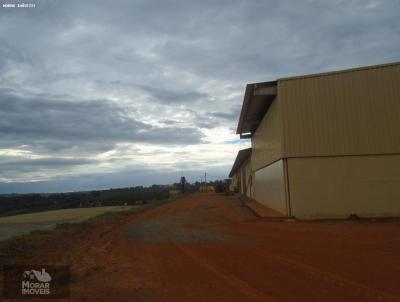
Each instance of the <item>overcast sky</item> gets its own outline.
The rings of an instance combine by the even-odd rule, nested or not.
[[[400,0],[261,1],[253,0],[233,1],[204,0],[200,1],[136,0],[61,0],[33,1],[35,8],[0,8],[0,193],[21,192],[53,192],[178,182],[182,170],[191,182],[199,179],[207,169],[210,179],[227,177],[237,151],[248,146],[248,141],[239,142],[235,132],[246,83],[274,80],[279,77],[399,61],[400,57]],[[0,3],[16,3],[15,0],[5,1]]]

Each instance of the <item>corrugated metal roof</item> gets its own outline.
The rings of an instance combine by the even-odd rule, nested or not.
[[[267,112],[271,104],[276,97],[278,92],[276,88],[280,86],[279,83],[293,80],[297,80],[316,77],[317,78],[360,71],[383,68],[400,65],[400,61],[391,63],[361,67],[329,72],[305,75],[281,78],[275,81],[247,84],[245,92],[244,99],[237,129],[237,134],[240,134],[241,138],[248,138],[252,136]],[[256,90],[265,87],[275,87],[277,93],[257,94]]]
[[[239,151],[236,158],[230,173],[229,172],[229,177],[232,177],[235,173],[248,158],[250,158],[252,150],[252,148],[248,148]]]
[[[300,79],[314,77],[320,77],[333,75],[343,73],[347,73],[361,71],[365,70],[383,68],[398,65],[400,65],[400,62],[392,62],[390,63],[374,65],[359,67],[351,68],[340,70],[310,74],[295,76],[293,76],[280,78],[279,77],[277,81],[283,81]]]

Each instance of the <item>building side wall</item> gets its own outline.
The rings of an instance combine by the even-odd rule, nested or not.
[[[231,191],[235,191],[239,190],[238,183],[239,185],[238,175],[236,174],[234,174],[231,179],[230,190]]]
[[[400,63],[387,66],[383,66],[347,72],[339,72],[326,75],[278,80],[278,95],[282,110],[284,144],[283,145],[284,157],[321,156],[384,154],[400,153]],[[262,137],[267,137],[267,125],[263,125]],[[268,152],[268,148],[259,143],[257,149]],[[276,147],[272,154],[276,155]]]
[[[246,178],[246,170],[242,168],[238,169],[240,170],[240,174],[241,184],[240,193],[245,195],[246,189],[246,181],[247,183]]]
[[[254,198],[254,173],[252,170],[251,162],[249,159],[246,163],[245,167],[246,171],[246,196],[250,198]]]
[[[236,173],[240,175],[241,183],[240,193],[246,196],[246,197],[253,198],[254,196],[253,180],[254,178],[253,173],[251,169],[251,160],[247,159],[238,170]]]
[[[338,218],[346,218],[351,214],[355,214],[361,217],[383,217],[400,216],[400,155],[374,155],[368,156],[319,157],[307,158],[291,158],[287,159],[288,167],[291,214],[301,219]]]
[[[285,215],[288,213],[286,203],[286,193],[284,171],[284,167],[283,160],[278,160],[268,166],[258,170],[255,173],[254,185],[255,185],[254,192],[255,190],[255,200],[262,204],[275,210]]]
[[[278,99],[275,99],[252,137],[252,157],[251,155],[252,170],[255,171],[266,166],[279,159],[282,158],[282,144],[281,131],[282,125],[280,104]]]

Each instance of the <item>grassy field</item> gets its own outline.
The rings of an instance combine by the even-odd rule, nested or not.
[[[73,223],[80,222],[107,212],[117,212],[129,210],[136,208],[141,208],[138,206],[108,206],[104,207],[80,208],[57,210],[26,214],[4,217],[0,217],[0,240],[5,240],[15,236],[26,234],[34,230],[49,230],[55,227],[59,223]]]

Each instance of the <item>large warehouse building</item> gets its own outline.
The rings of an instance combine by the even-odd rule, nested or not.
[[[246,187],[239,190],[245,195],[285,215],[303,219],[326,218],[343,218],[354,214],[360,217],[384,217],[400,215],[400,63],[388,64],[320,74],[284,78],[273,81],[247,85],[237,131],[241,138],[251,138],[252,149],[247,159],[238,162],[231,172],[231,177],[251,178],[251,184],[246,180]]]
[[[251,148],[247,148],[239,151],[230,173],[229,176],[232,180],[231,183],[231,187],[232,191],[240,192],[241,194],[250,198],[253,198],[254,194],[253,181],[252,183],[254,177],[252,172],[251,161]]]

